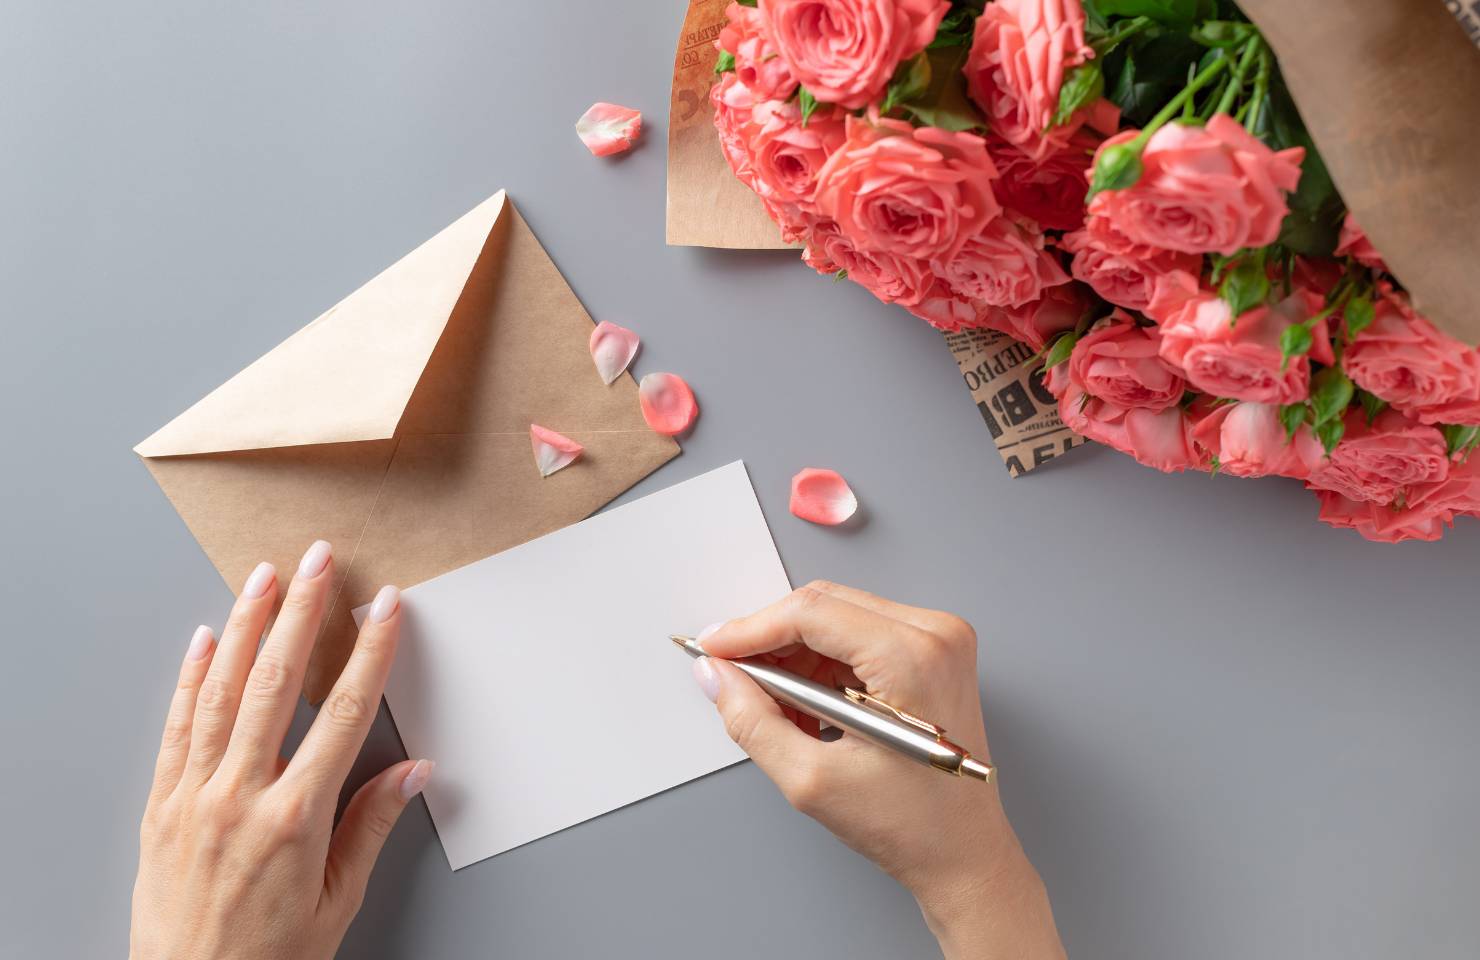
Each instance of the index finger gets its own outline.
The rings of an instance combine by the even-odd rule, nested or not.
[[[394,586],[385,586],[377,595],[364,622],[349,660],[285,771],[281,782],[308,782],[316,786],[330,786],[335,795],[348,775],[377,712],[397,647],[400,616],[399,592]]]

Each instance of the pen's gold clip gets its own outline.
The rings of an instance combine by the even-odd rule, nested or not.
[[[866,692],[849,687],[843,690],[844,695],[851,701],[886,715],[892,716],[940,740],[946,732],[944,728],[896,707]]]

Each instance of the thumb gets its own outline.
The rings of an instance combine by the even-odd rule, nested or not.
[[[800,806],[799,798],[808,793],[820,770],[823,745],[803,732],[784,716],[779,704],[768,695],[750,678],[732,664],[714,657],[702,657],[694,663],[695,678],[706,695],[714,702],[729,736],[777,786],[794,806]]]
[[[363,897],[373,867],[389,835],[409,801],[424,789],[435,765],[429,760],[407,760],[388,768],[364,784],[353,796],[331,838],[326,867],[326,892],[329,898],[351,906],[356,910]]]

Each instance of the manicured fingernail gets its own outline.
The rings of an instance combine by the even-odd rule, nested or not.
[[[298,571],[299,577],[305,579],[313,579],[325,570],[332,555],[332,546],[325,540],[316,540],[308,549],[302,557]]]
[[[257,599],[263,597],[276,579],[276,571],[272,564],[263,561],[254,570],[245,582],[241,596],[246,599]]]
[[[711,636],[727,623],[727,621],[721,621],[709,625],[703,628],[696,637],[696,641],[702,646],[703,641]]]
[[[382,623],[391,618],[397,610],[399,605],[399,591],[395,586],[387,585],[381,588],[372,603],[369,613],[369,617],[373,622]]]
[[[434,762],[424,759],[419,759],[407,773],[400,784],[399,791],[402,801],[409,801],[423,790],[428,782],[435,766]]]
[[[709,657],[701,657],[694,661],[693,666],[694,677],[705,697],[712,703],[716,701],[719,693],[720,683],[719,673]]]
[[[187,660],[196,661],[203,659],[210,649],[213,641],[213,632],[208,626],[202,625],[196,628],[187,650]]]

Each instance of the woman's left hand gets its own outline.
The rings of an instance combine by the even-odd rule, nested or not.
[[[197,958],[271,960],[326,960],[334,955],[361,902],[374,861],[405,805],[426,783],[432,764],[424,760],[397,763],[368,782],[354,795],[337,827],[333,824],[339,793],[375,716],[395,652],[399,625],[399,595],[394,587],[384,587],[374,601],[349,662],[291,761],[280,757],[333,578],[330,545],[319,540],[305,554],[271,632],[258,653],[258,644],[280,590],[273,567],[263,563],[248,577],[218,645],[208,627],[199,628],[189,646],[170,708],[141,832],[140,867],[133,895],[130,960]]]

